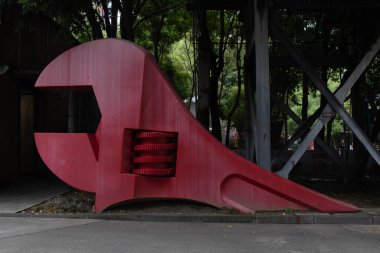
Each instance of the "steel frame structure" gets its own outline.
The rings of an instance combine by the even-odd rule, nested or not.
[[[347,166],[339,156],[337,151],[318,137],[318,133],[336,114],[340,116],[357,138],[363,145],[375,162],[380,166],[380,157],[370,140],[342,106],[349,93],[378,52],[380,45],[380,38],[376,39],[345,82],[335,94],[331,94],[313,66],[336,66],[346,67],[352,65],[353,60],[351,56],[334,57],[330,56],[318,56],[314,59],[308,59],[291,42],[286,33],[281,30],[276,18],[271,10],[286,9],[294,12],[305,13],[315,11],[321,12],[335,10],[354,11],[380,8],[378,1],[371,0],[365,1],[352,0],[348,1],[336,0],[332,1],[318,0],[305,1],[279,0],[230,1],[198,0],[195,7],[212,10],[229,9],[239,10],[243,12],[247,32],[246,36],[247,40],[246,56],[247,64],[246,72],[253,73],[254,78],[246,78],[246,121],[248,133],[248,142],[246,146],[246,159],[257,161],[259,165],[269,170],[272,166],[296,140],[304,136],[300,145],[290,158],[277,173],[286,178],[303,155],[311,141],[315,140],[318,144],[335,163],[342,168]],[[269,69],[273,66],[297,66],[304,71],[313,84],[326,100],[327,104],[322,106],[318,111],[304,122],[286,105],[273,94],[270,94]],[[295,133],[278,152],[271,154],[272,149],[270,142],[271,137],[270,124],[270,103],[271,99],[291,118],[300,126]],[[279,40],[289,53],[289,57],[270,57],[268,50],[268,32],[271,37]],[[251,31],[248,23],[253,23]]]

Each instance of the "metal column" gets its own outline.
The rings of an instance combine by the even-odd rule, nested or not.
[[[257,140],[257,162],[259,166],[269,170],[271,169],[271,125],[270,118],[271,118],[270,101],[269,66],[268,37],[268,2],[265,0],[254,0],[254,30],[255,46],[256,92],[256,98],[257,132],[256,136]]]

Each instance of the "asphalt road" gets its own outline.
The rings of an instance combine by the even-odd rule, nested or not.
[[[380,225],[293,225],[269,224],[230,224],[208,223],[195,223],[112,221],[81,219],[31,218],[9,217],[0,217],[0,252],[13,252],[17,253],[28,252],[48,253],[59,252],[147,252],[238,252],[286,252],[290,253],[307,252],[375,252],[380,253]]]

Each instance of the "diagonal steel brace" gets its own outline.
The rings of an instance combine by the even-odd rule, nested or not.
[[[290,172],[301,157],[307,148],[309,143],[316,137],[326,123],[334,116],[335,112],[338,113],[374,159],[379,166],[380,164],[380,157],[376,150],[367,136],[363,132],[355,121],[350,116],[343,107],[342,104],[349,91],[354,85],[380,49],[380,36],[376,41],[360,62],[342,87],[336,92],[335,96],[324,86],[323,82],[317,74],[316,72],[299,50],[297,50],[287,38],[286,36],[276,25],[272,24],[270,28],[273,34],[278,38],[309,77],[312,82],[326,99],[329,103],[324,109],[320,117],[307,135],[303,140],[297,150],[293,154],[283,168],[278,174],[287,178]]]
[[[330,156],[339,166],[343,168],[345,164],[340,158],[337,151],[333,148],[331,147],[325,142],[317,136],[315,139],[316,143],[326,152],[326,154]],[[294,122],[300,126],[305,123],[286,105],[282,102],[280,98],[275,94],[272,94],[272,99],[291,117]],[[282,156],[284,150],[288,150],[287,149],[289,145],[286,145],[286,148],[277,154],[277,156],[272,160],[272,164],[280,157]],[[303,125],[307,127],[308,124]]]

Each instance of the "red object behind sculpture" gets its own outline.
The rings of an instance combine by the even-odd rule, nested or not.
[[[358,208],[312,191],[265,170],[235,154],[216,140],[194,119],[170,85],[152,56],[145,50],[130,42],[113,39],[107,39],[86,43],[69,50],[57,58],[45,68],[36,83],[36,88],[60,88],[64,89],[79,88],[93,89],[102,115],[96,134],[80,133],[35,133],[35,139],[38,150],[46,165],[60,178],[75,188],[96,193],[95,211],[101,211],[110,206],[121,202],[139,199],[166,198],[195,200],[219,207],[228,207],[247,213],[258,210],[275,210],[289,208],[301,210],[316,210],[324,212],[356,212]]]

